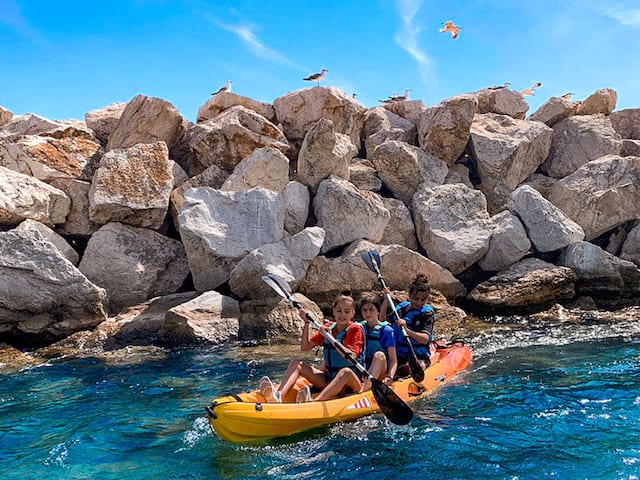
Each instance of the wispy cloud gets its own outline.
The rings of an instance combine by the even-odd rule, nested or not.
[[[433,60],[420,48],[418,41],[418,36],[421,30],[420,26],[416,21],[416,16],[421,6],[422,0],[397,0],[396,5],[399,12],[402,23],[402,28],[395,36],[396,43],[410,54],[418,64],[418,68],[422,81],[427,83],[432,73]]]
[[[640,27],[640,9],[618,9],[610,7],[600,8],[600,13],[617,21],[623,25],[628,26],[636,27]]]
[[[23,15],[19,4],[14,0],[4,0],[0,2],[0,23],[8,27],[22,37],[41,45],[47,45],[47,43],[42,36],[34,29],[32,27]]]
[[[306,69],[297,64],[278,51],[267,46],[258,38],[255,32],[255,27],[247,24],[243,25],[234,25],[226,24],[215,19],[212,21],[221,28],[233,33],[245,43],[245,44],[257,57],[280,64],[291,66],[306,72]]]

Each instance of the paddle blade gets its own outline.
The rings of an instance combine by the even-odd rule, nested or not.
[[[407,425],[412,419],[414,414],[410,407],[388,386],[381,381],[372,377],[372,392],[383,414],[393,423],[397,425]]]
[[[360,254],[364,262],[371,271],[377,273],[375,274],[380,274],[380,270],[381,260],[379,254],[376,250],[371,250]]]

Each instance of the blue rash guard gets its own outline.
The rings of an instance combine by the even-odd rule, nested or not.
[[[386,322],[382,322],[371,329],[369,329],[366,320],[361,323],[365,331],[365,354],[366,368],[370,367],[374,354],[378,351],[382,351],[387,358],[387,362],[389,362],[387,348],[396,346],[395,334],[393,328]]]

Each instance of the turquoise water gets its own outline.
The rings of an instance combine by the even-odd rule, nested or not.
[[[278,377],[288,359],[245,349],[177,351],[167,355],[132,354],[126,363],[95,359],[56,361],[15,374],[0,376],[0,479],[249,479],[253,478],[318,479],[410,479],[428,478],[539,479],[636,479],[640,473],[640,321],[606,327],[599,325],[560,325],[526,333],[499,327],[472,342],[475,355],[473,366],[434,395],[415,404],[416,418],[408,427],[391,426],[379,415],[328,427],[290,438],[259,445],[240,446],[226,443],[211,434],[203,408],[213,398],[232,390],[243,390],[254,386],[263,373]]]

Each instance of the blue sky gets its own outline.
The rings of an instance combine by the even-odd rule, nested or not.
[[[234,92],[267,103],[291,91],[312,86],[301,79],[326,67],[329,71],[323,85],[337,86],[369,108],[379,104],[378,100],[409,87],[411,96],[429,105],[458,94],[509,81],[513,89],[522,90],[539,81],[543,84],[529,100],[531,114],[545,99],[572,91],[579,101],[597,89],[608,87],[618,91],[618,108],[640,108],[640,0],[360,0],[295,1],[281,0],[143,0],[92,2],[69,0],[0,0],[0,104],[16,114],[35,113],[51,119],[83,118],[86,111],[129,100],[138,93],[168,100],[190,121],[213,92],[232,79]],[[462,27],[458,39],[438,31],[446,19]]]

